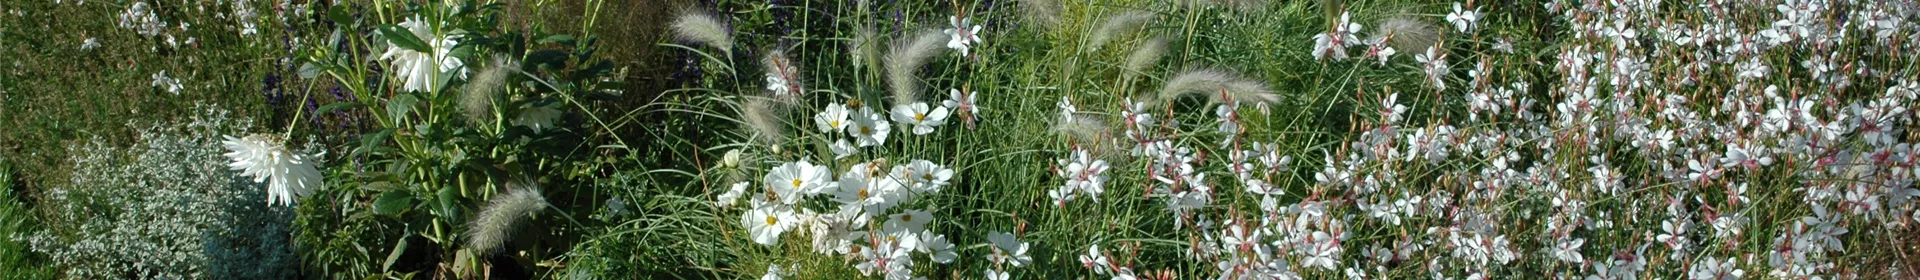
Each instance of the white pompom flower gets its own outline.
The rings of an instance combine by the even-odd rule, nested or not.
[[[296,153],[289,150],[283,145],[280,137],[268,134],[256,134],[242,138],[227,137],[223,144],[230,152],[224,155],[233,160],[229,165],[232,170],[241,171],[244,176],[252,177],[256,183],[268,182],[268,206],[274,205],[276,202],[291,206],[294,201],[308,194],[313,190],[321,188],[323,180],[313,156]]]
[[[391,60],[394,74],[404,82],[403,90],[429,92],[435,90],[451,77],[456,76],[465,77],[464,63],[459,58],[450,56],[452,49],[458,45],[461,36],[459,31],[436,33],[433,27],[415,17],[397,25],[405,28],[416,37],[427,44],[428,51],[424,52],[410,49],[392,44],[382,55],[381,59]]]

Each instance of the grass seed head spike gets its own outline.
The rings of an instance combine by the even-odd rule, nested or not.
[[[682,12],[671,24],[672,32],[676,38],[687,42],[705,45],[719,49],[730,54],[734,43],[730,30],[724,22],[707,12],[690,9]]]
[[[1388,45],[1398,50],[1411,51],[1426,50],[1438,42],[1443,30],[1432,24],[1412,16],[1401,15],[1389,18],[1381,22],[1377,30],[1368,41],[1376,41],[1380,39],[1385,39]]]
[[[1056,26],[1060,23],[1060,14],[1063,8],[1059,1],[1051,0],[1020,0],[1018,5],[1020,6],[1023,19],[1037,27],[1044,28]]]
[[[549,205],[538,189],[520,184],[514,184],[519,185],[506,193],[498,195],[486,204],[468,227],[468,246],[485,255],[500,251],[505,244],[520,228],[525,227],[528,220],[545,209]]]
[[[1215,102],[1224,102],[1231,100],[1246,105],[1250,103],[1271,103],[1279,101],[1279,96],[1273,93],[1263,82],[1242,76],[1232,72],[1216,69],[1200,68],[1183,72],[1168,80],[1159,93],[1159,101],[1167,102],[1187,94],[1206,94]]]
[[[919,78],[916,73],[927,61],[936,52],[945,48],[948,36],[939,30],[929,29],[914,33],[911,37],[906,37],[894,42],[886,58],[887,73],[889,88],[892,93],[895,104],[908,104],[919,101]]]
[[[1153,12],[1134,10],[1130,10],[1107,17],[1090,36],[1088,44],[1090,49],[1099,49],[1116,38],[1138,30],[1155,18]]]
[[[1144,42],[1131,53],[1129,55],[1123,65],[1123,76],[1125,81],[1131,81],[1137,76],[1144,73],[1156,64],[1165,53],[1167,49],[1168,40],[1163,36],[1158,36]]]
[[[744,123],[753,133],[753,139],[762,141],[766,144],[778,144],[785,141],[786,137],[783,122],[773,106],[773,102],[763,98],[748,97],[748,100],[741,104],[741,119]]]
[[[460,108],[469,120],[471,125],[481,125],[491,123],[495,116],[494,105],[506,88],[506,81],[519,65],[504,56],[494,56],[488,67],[473,78],[462,90],[463,94],[460,100]]]

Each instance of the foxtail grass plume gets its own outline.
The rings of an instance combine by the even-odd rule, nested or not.
[[[494,105],[504,90],[506,81],[510,74],[515,72],[518,65],[504,56],[494,56],[489,64],[488,68],[481,71],[470,80],[464,88],[459,104],[463,114],[469,119],[471,125],[480,125],[492,122],[495,116]]]
[[[1122,68],[1124,81],[1131,81],[1137,76],[1144,73],[1157,63],[1164,54],[1167,48],[1168,40],[1163,36],[1157,36],[1139,45],[1127,58],[1124,63]]]
[[[1378,24],[1378,30],[1366,41],[1377,42],[1383,39],[1390,46],[1397,50],[1415,51],[1426,50],[1438,42],[1443,29],[1414,17],[1402,15],[1389,18]]]
[[[1069,117],[1060,118],[1051,129],[1054,133],[1066,136],[1078,143],[1100,143],[1104,142],[1111,137],[1108,126],[1103,121],[1091,116],[1079,114],[1074,114]]]
[[[1105,19],[1090,36],[1088,44],[1090,49],[1098,49],[1115,38],[1140,29],[1154,18],[1154,14],[1146,11],[1131,10],[1110,16]]]
[[[529,187],[520,187],[495,197],[487,203],[468,226],[468,247],[484,255],[499,251],[512,236],[526,225],[527,221],[542,211],[549,205],[537,189]]]
[[[906,104],[918,102],[919,92],[919,79],[917,72],[937,50],[944,49],[949,36],[939,30],[928,29],[918,32],[911,37],[903,38],[894,42],[885,60],[889,87],[893,94],[895,104]]]
[[[683,41],[705,45],[719,49],[730,54],[734,42],[728,27],[720,20],[710,13],[692,10],[685,10],[677,17],[671,25],[671,29],[675,37]]]
[[[800,95],[804,94],[804,88],[801,83],[799,69],[794,61],[783,50],[775,49],[770,51],[760,60],[766,74],[767,88],[771,97],[775,100],[785,104],[797,104]]]
[[[1253,79],[1247,78],[1235,73],[1222,70],[1202,68],[1183,72],[1168,80],[1159,93],[1159,99],[1163,101],[1171,101],[1183,95],[1190,94],[1205,94],[1211,97],[1214,102],[1221,102],[1232,101],[1240,103],[1270,103],[1277,102],[1279,97],[1275,94],[1263,83]]]
[[[852,53],[854,66],[857,68],[863,68],[877,64],[879,48],[878,47],[879,41],[877,33],[873,27],[869,26],[863,26],[856,29],[853,37],[849,43],[849,49]]]
[[[1044,28],[1057,26],[1060,22],[1060,14],[1063,9],[1062,4],[1054,0],[1019,0],[1018,5],[1021,10],[1021,17],[1030,24]]]
[[[284,138],[271,134],[255,134],[242,138],[226,137],[222,144],[231,152],[223,154],[231,160],[230,169],[241,172],[243,176],[253,177],[255,183],[268,182],[268,205],[272,206],[277,202],[290,206],[295,200],[308,194],[313,190],[321,188],[323,179],[312,156],[293,152],[284,145]]]
[[[741,120],[754,134],[753,138],[767,144],[776,144],[782,142],[786,139],[783,124],[771,101],[765,99],[748,97],[750,98],[741,104]]]

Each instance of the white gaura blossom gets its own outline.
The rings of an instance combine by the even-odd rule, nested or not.
[[[296,153],[287,149],[280,137],[268,134],[256,134],[242,138],[227,137],[223,144],[230,152],[224,155],[233,160],[229,165],[232,170],[242,171],[242,175],[254,178],[254,182],[268,182],[269,207],[277,202],[290,206],[295,200],[308,194],[313,190],[321,188],[323,181],[313,156]]]
[[[164,70],[152,75],[152,86],[160,88],[172,94],[178,95],[183,88],[182,84],[176,79],[168,76],[166,71]]]
[[[1467,32],[1475,28],[1479,20],[1482,16],[1478,9],[1463,10],[1460,3],[1455,2],[1453,6],[1453,12],[1449,14],[1446,18],[1448,22],[1455,26],[1458,31],[1463,32]]]
[[[417,16],[399,24],[428,45],[428,52],[417,51],[391,44],[381,58],[391,60],[393,73],[404,82],[403,89],[410,91],[435,91],[448,79],[455,76],[465,77],[464,64],[459,58],[448,55],[459,42],[461,31],[442,32],[436,33],[435,28],[422,21]]]
[[[1360,31],[1362,27],[1360,24],[1350,22],[1350,13],[1343,12],[1331,31],[1314,35],[1315,45],[1312,55],[1318,60],[1331,56],[1333,60],[1339,61],[1348,58],[1346,47],[1362,43],[1354,34]]]
[[[982,43],[981,39],[978,35],[982,27],[970,24],[970,19],[957,16],[950,17],[950,23],[953,27],[942,31],[951,37],[947,46],[958,51],[961,56],[968,56],[971,45]]]

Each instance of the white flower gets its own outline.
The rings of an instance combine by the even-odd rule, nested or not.
[[[1481,17],[1481,14],[1477,8],[1472,10],[1463,10],[1460,3],[1455,2],[1453,6],[1453,11],[1445,19],[1452,24],[1461,32],[1466,32],[1474,28]]]
[[[1001,271],[989,269],[984,271],[985,279],[990,280],[1006,280],[1011,279],[1009,273]]]
[[[1559,260],[1575,264],[1582,263],[1584,260],[1579,250],[1584,243],[1584,239],[1572,239],[1558,242],[1552,249],[1552,255]]]
[[[861,108],[859,112],[852,115],[853,126],[848,131],[856,140],[858,146],[863,147],[875,146],[884,144],[887,137],[891,129],[891,123],[880,115],[867,108]]]
[[[818,193],[825,189],[830,181],[830,174],[826,167],[813,165],[805,160],[785,163],[770,171],[764,178],[765,185],[776,194],[781,203],[789,205],[795,204],[805,197]]]
[[[921,238],[918,251],[928,254],[930,259],[938,263],[949,263],[956,259],[958,255],[954,252],[955,246],[951,243],[947,241],[944,235],[935,234],[929,230],[920,234]]]
[[[732,206],[746,191],[747,187],[751,185],[750,182],[742,181],[734,184],[725,192],[715,197],[715,206],[724,207]]]
[[[773,96],[792,96],[797,93],[793,92],[787,80],[783,78],[778,74],[774,73],[768,73],[766,78],[767,84],[766,88],[771,92]]]
[[[839,139],[828,147],[835,155],[834,159],[839,160],[858,153],[857,148],[850,142],[845,139]]]
[[[1722,260],[1709,257],[1694,263],[1688,272],[1688,279],[1693,280],[1728,280],[1743,279],[1746,273],[1744,270],[1735,268],[1735,259],[1730,257]]]
[[[789,211],[782,209],[777,209],[773,206],[756,208],[744,214],[741,222],[744,227],[748,228],[751,239],[756,243],[767,246],[777,245],[781,234],[793,228],[799,222]]]
[[[234,161],[229,164],[231,170],[241,171],[242,175],[254,178],[254,182],[268,182],[268,206],[280,202],[290,206],[295,200],[308,194],[313,190],[321,188],[323,179],[316,167],[312,156],[294,153],[286,148],[279,137],[266,134],[256,134],[242,138],[226,136],[223,145],[231,152],[223,154]]]
[[[980,108],[976,105],[975,100],[978,92],[963,92],[957,89],[950,89],[950,99],[943,101],[943,106],[959,116],[962,121],[969,129],[973,128]]]
[[[849,112],[844,105],[838,103],[834,103],[829,105],[814,117],[817,126],[822,133],[838,133],[844,130],[848,124]]]
[[[888,220],[884,227],[884,231],[893,232],[910,233],[923,231],[932,218],[931,213],[925,210],[913,209],[909,209],[897,214],[890,215]]]
[[[1082,263],[1083,267],[1093,269],[1098,274],[1105,274],[1109,272],[1110,261],[1099,249],[1099,244],[1094,244],[1088,248],[1087,253],[1078,257]]]
[[[396,76],[404,81],[403,89],[411,91],[435,91],[448,79],[455,76],[465,77],[464,63],[458,58],[449,56],[453,48],[459,44],[460,35],[458,31],[436,34],[433,26],[421,21],[417,16],[399,24],[428,45],[428,52],[417,51],[391,44],[381,58],[391,60],[393,72]]]
[[[918,192],[927,193],[937,192],[948,185],[954,174],[954,170],[926,160],[914,160],[904,166],[896,166],[893,173],[904,181],[905,185]]]
[[[945,29],[943,32],[951,37],[947,47],[957,50],[961,56],[968,56],[972,44],[982,43],[982,39],[978,36],[981,29],[979,25],[970,25],[970,19],[952,16],[949,21],[953,28]]]
[[[1022,267],[1031,262],[1031,257],[1027,255],[1029,248],[1029,244],[1025,242],[1020,242],[1011,234],[1003,232],[993,232],[989,234],[988,238],[992,246],[992,251],[988,258],[994,263],[1006,263],[1016,267]]]
[[[1431,83],[1437,88],[1442,90],[1446,89],[1443,78],[1445,77],[1449,69],[1446,60],[1446,54],[1440,50],[1440,46],[1436,45],[1419,54],[1415,54],[1415,60],[1423,65],[1423,72]]]
[[[1346,47],[1361,43],[1354,33],[1359,32],[1362,26],[1354,23],[1350,23],[1350,13],[1343,11],[1339,19],[1335,24],[1333,30],[1314,36],[1315,44],[1313,55],[1317,61],[1330,55],[1335,61],[1347,59]]]
[[[170,93],[177,95],[184,88],[178,80],[170,77],[166,73],[166,69],[152,75],[152,81],[151,86],[158,87]]]
[[[90,37],[84,40],[80,47],[81,50],[91,50],[97,48],[101,46],[97,38]]]
[[[782,273],[777,265],[769,265],[766,273],[759,279],[762,280],[781,280],[780,274]]]
[[[901,185],[898,181],[886,176],[876,176],[869,170],[872,163],[861,163],[853,166],[839,178],[833,200],[846,206],[857,207],[863,211],[863,218],[869,218],[874,215],[882,213],[895,204]]]
[[[545,129],[554,127],[554,123],[562,116],[562,111],[545,106],[531,106],[520,111],[518,115],[513,121],[514,125],[529,127],[537,134],[542,133]]]
[[[923,135],[931,133],[939,126],[943,125],[945,119],[949,113],[945,107],[930,107],[925,103],[915,103],[897,105],[893,108],[891,116],[893,121],[912,126],[912,133],[916,135]]]

